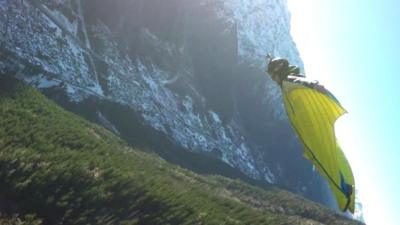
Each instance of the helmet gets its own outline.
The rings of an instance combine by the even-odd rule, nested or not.
[[[288,69],[289,69],[289,62],[285,59],[277,58],[275,59],[274,59],[269,62],[267,72],[271,75],[272,79],[278,83],[279,84],[286,78]]]
[[[280,58],[276,58],[276,59],[271,60],[268,65],[268,70],[267,70],[269,74],[273,75],[278,74],[285,74],[288,70],[289,66],[289,62],[285,59]]]

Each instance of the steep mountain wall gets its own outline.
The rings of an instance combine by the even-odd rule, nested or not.
[[[220,160],[256,180],[278,185],[334,208],[331,196],[325,183],[302,156],[302,149],[286,118],[279,90],[265,73],[265,57],[267,53],[289,59],[291,63],[304,67],[290,33],[290,17],[285,0],[119,0],[109,1],[103,0],[13,1],[0,1],[1,56],[0,67],[3,73],[13,74],[42,90],[61,104],[83,114],[134,144],[148,145],[156,149],[163,149],[166,142],[189,153],[194,153]],[[174,156],[175,152],[160,152],[161,156],[181,162],[190,159]],[[138,140],[141,134],[146,141]]]

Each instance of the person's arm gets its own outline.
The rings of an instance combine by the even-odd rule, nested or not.
[[[320,84],[317,80],[311,81],[306,78],[297,76],[290,75],[287,77],[287,81],[294,83],[300,84],[306,87],[308,87],[322,92],[326,92],[326,90],[324,86]]]

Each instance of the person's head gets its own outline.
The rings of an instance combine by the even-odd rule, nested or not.
[[[270,75],[273,80],[279,84],[286,78],[288,69],[289,69],[289,64],[287,60],[285,59],[277,58],[275,59],[274,59],[269,62],[267,71]]]

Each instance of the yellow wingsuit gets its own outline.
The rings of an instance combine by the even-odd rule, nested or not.
[[[354,189],[355,185],[353,174],[349,164],[335,137],[334,124],[337,119],[346,112],[346,111],[329,92],[313,88],[300,83],[291,82],[287,80],[283,80],[281,85],[285,106],[288,116],[304,147],[304,157],[311,161],[319,173],[328,181],[329,185],[333,192],[339,206],[342,211],[349,211],[354,213],[355,197]]]

